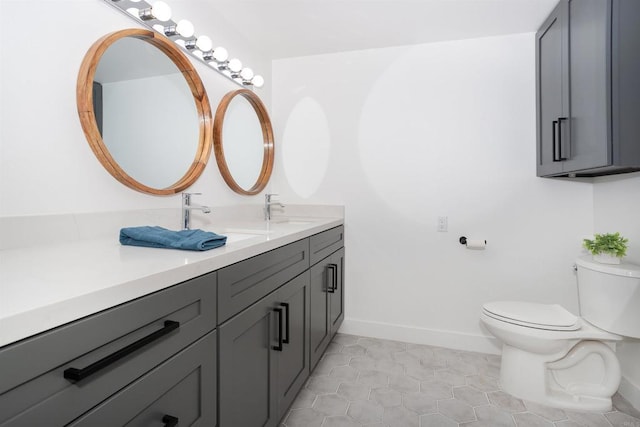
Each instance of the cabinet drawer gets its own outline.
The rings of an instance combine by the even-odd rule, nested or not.
[[[339,226],[310,237],[310,253],[311,265],[314,265],[337,250],[344,246],[344,226]]]
[[[119,426],[140,427],[170,425],[170,417],[181,426],[193,426],[212,427],[216,425],[216,332],[214,331],[160,365],[147,374],[81,417],[69,425],[75,427],[108,427]]]
[[[218,323],[222,323],[301,273],[309,267],[309,243],[307,238],[285,246],[226,267],[218,271]]]
[[[0,366],[4,367],[0,380],[0,426],[64,425],[121,389],[205,334],[215,328],[216,290],[216,273],[211,273],[118,306],[9,346],[0,350]],[[150,339],[143,346],[78,381],[65,379],[65,371],[70,368],[85,369],[131,345],[145,339]],[[179,327],[173,331],[164,327],[166,321],[179,322]],[[159,337],[160,331],[169,332]]]

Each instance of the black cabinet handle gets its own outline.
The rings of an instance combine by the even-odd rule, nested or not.
[[[178,426],[179,420],[178,418],[170,415],[164,415],[162,419],[163,424],[164,422],[164,427],[174,427]]]
[[[564,161],[568,159],[562,156],[562,128],[561,124],[563,120],[567,120],[567,117],[561,117],[552,122],[552,144],[553,158],[553,162]]]
[[[280,303],[280,307],[281,306],[285,308],[285,313],[286,317],[285,324],[286,337],[282,340],[284,344],[289,344],[290,342],[290,320],[289,307],[289,303]]]
[[[329,293],[335,293],[335,292],[337,288],[337,264],[327,264],[327,268],[331,273],[331,286],[327,286],[327,289]]]
[[[169,333],[176,329],[180,326],[179,322],[166,320],[163,328],[146,336],[107,356],[82,369],[74,368],[69,368],[65,370],[63,374],[64,378],[74,382],[82,380],[110,365],[141,348]]]
[[[283,351],[283,335],[282,331],[283,327],[283,309],[278,307],[273,309],[278,315],[278,345],[272,346],[272,349],[278,351]]]
[[[557,150],[557,141],[556,137],[557,133],[557,128],[558,122],[559,121],[556,120],[552,121],[552,158],[553,162],[555,162],[559,161],[556,156]]]
[[[560,161],[565,161],[568,159],[567,158],[563,156],[563,151],[562,130],[562,122],[567,120],[567,118],[565,117],[562,117],[558,118],[558,144],[559,148],[558,159]]]

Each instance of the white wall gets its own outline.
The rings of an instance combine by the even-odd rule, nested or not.
[[[287,202],[333,203],[346,205],[347,286],[345,331],[487,351],[496,351],[479,325],[478,316],[484,301],[516,299],[559,303],[577,313],[577,289],[572,267],[574,258],[581,253],[581,240],[593,231],[592,183],[537,178],[535,172],[535,99],[534,34],[506,36],[278,60],[273,65],[273,114],[279,147],[276,174],[272,188]],[[457,242],[460,236],[489,241],[485,251],[467,250]],[[437,216],[448,216],[449,232],[436,232]],[[322,119],[305,113],[315,109],[325,113]],[[309,144],[325,147],[308,156]],[[309,182],[299,170],[310,172]]]
[[[595,179],[594,192],[595,232],[602,233],[618,231],[630,240],[626,261],[640,265],[640,173],[621,175]],[[617,352],[622,365],[624,380],[621,386],[621,390],[624,394],[636,407],[640,408],[640,340],[627,340],[620,345]]]
[[[139,26],[136,22],[101,0],[0,0],[0,124],[0,216],[35,214],[98,212],[133,209],[180,207],[179,196],[161,197],[146,195],[124,187],[106,172],[92,153],[84,137],[77,114],[75,98],[77,73],[84,55],[94,41],[108,32]],[[199,10],[194,2],[171,2],[175,18],[188,18],[195,24],[196,34],[208,34],[218,44],[225,46],[233,56],[237,56],[270,81],[270,63],[246,41],[233,31],[233,27],[213,13]],[[212,155],[202,176],[190,190],[204,193],[197,201],[213,206],[243,203],[261,203],[258,199],[236,195],[224,184]],[[198,62],[194,61],[206,88],[214,112],[223,94],[240,87]],[[269,105],[271,86],[267,83],[257,94]]]

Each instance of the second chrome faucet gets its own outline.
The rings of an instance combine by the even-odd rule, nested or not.
[[[265,193],[264,217],[266,221],[270,221],[272,216],[272,206],[276,206],[282,208],[286,207],[284,205],[278,201],[273,201],[272,198],[274,196],[278,196],[278,194]]]
[[[211,212],[211,209],[209,207],[201,205],[191,205],[191,195],[200,195],[203,193],[182,193],[182,212],[181,225],[183,230],[190,230],[190,211],[196,209],[194,210],[199,210],[206,214]]]

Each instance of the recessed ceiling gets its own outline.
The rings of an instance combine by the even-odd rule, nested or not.
[[[439,41],[492,36],[536,31],[559,0],[205,0],[196,0],[200,8],[210,8],[234,26],[247,40],[271,59],[425,43]]]

